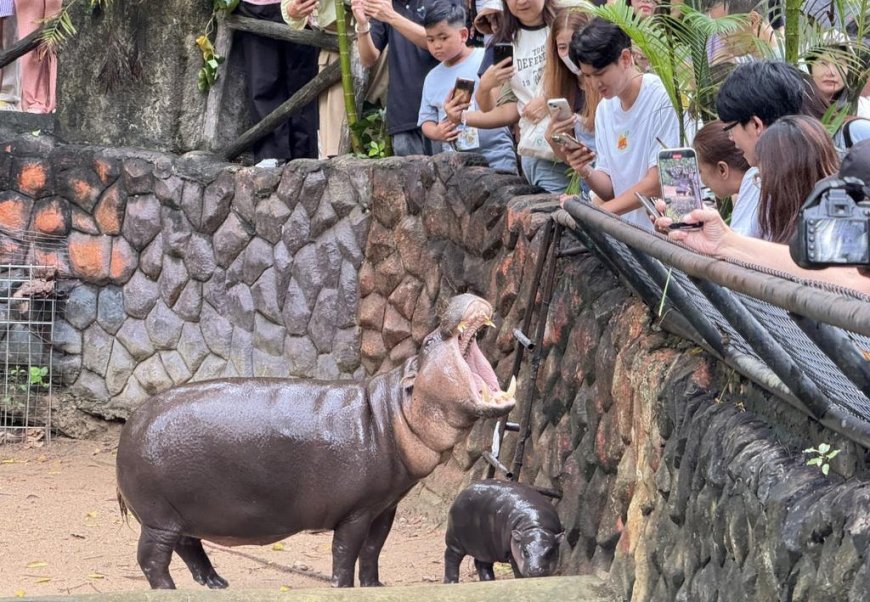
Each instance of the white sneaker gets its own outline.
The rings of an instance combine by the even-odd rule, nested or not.
[[[281,162],[279,159],[273,158],[266,158],[259,161],[255,166],[255,167],[271,169],[269,168],[275,168],[279,166]]]

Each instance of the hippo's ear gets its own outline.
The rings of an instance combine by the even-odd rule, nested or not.
[[[417,376],[418,366],[418,358],[416,355],[407,359],[404,365],[401,383],[402,389],[406,396],[410,396],[413,390],[415,380]]]
[[[515,542],[519,543],[521,540],[521,532],[518,530],[514,529],[511,533],[512,538]]]

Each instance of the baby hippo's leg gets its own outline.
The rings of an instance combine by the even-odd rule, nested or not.
[[[495,580],[493,565],[493,563],[489,563],[481,561],[475,559],[474,563],[479,577],[479,581],[491,581]]]

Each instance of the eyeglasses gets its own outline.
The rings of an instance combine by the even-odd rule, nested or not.
[[[741,123],[738,121],[734,121],[723,126],[722,131],[724,132],[728,132]]]

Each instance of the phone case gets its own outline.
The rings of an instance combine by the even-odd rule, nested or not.
[[[696,156],[694,151],[691,147],[660,150],[658,164],[660,185],[663,199],[667,205],[666,216],[674,220],[675,224],[682,223],[684,216],[694,210],[702,208],[700,192],[701,187]]]
[[[498,43],[494,45],[493,50],[494,64],[498,64],[507,58],[513,58],[513,48],[511,44],[503,43]]]

